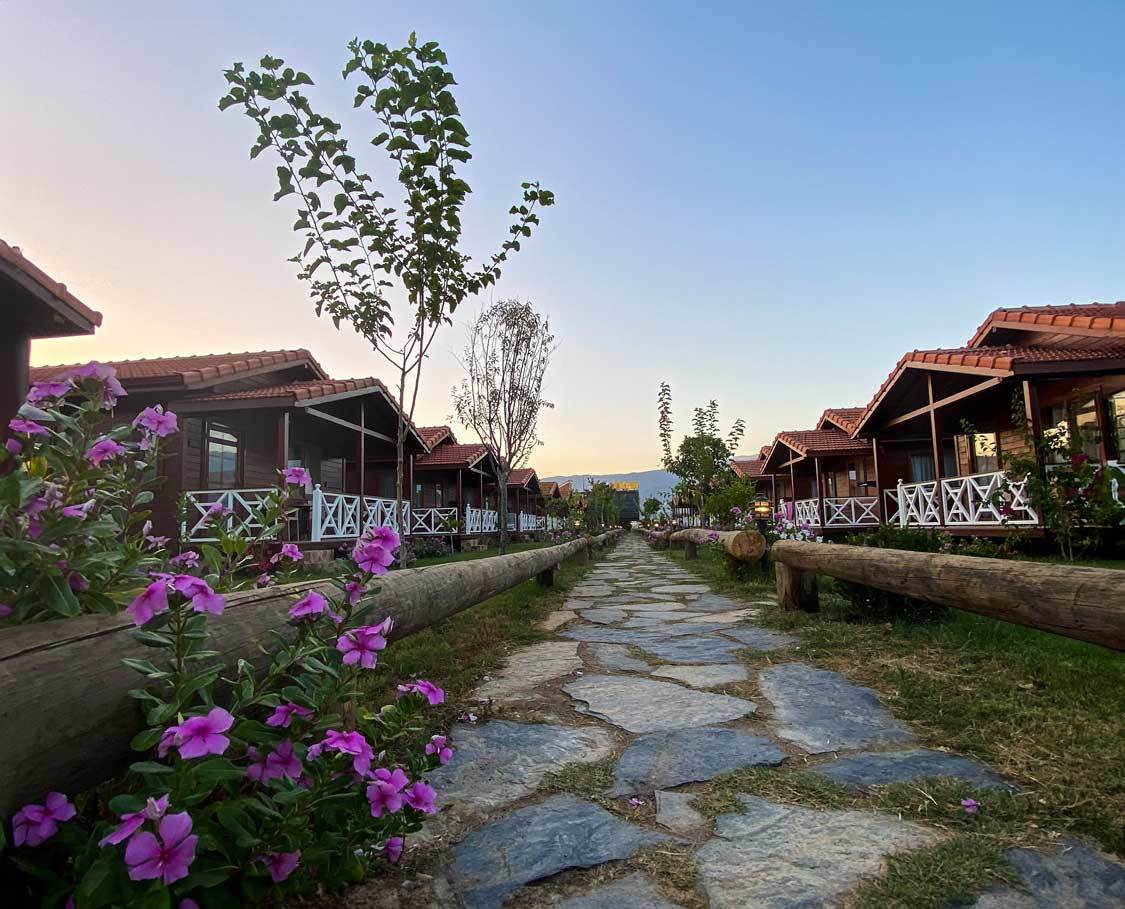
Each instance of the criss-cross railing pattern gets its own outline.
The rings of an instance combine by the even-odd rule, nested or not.
[[[226,490],[206,490],[188,491],[184,493],[187,515],[181,526],[181,539],[193,542],[204,542],[216,540],[210,529],[213,519],[211,509],[217,506],[223,509],[227,530],[239,527],[251,534],[262,529],[259,508],[273,489],[258,489]]]
[[[825,514],[825,527],[835,527],[874,526],[879,524],[879,517],[877,512],[878,500],[876,496],[866,496],[862,497],[831,497],[823,500]]]
[[[797,500],[795,503],[795,522],[799,525],[820,526],[820,520],[818,510],[818,500],[814,498],[812,499]]]
[[[1005,472],[1001,471],[942,480],[942,492],[945,523],[950,526],[965,525],[1033,525],[1038,523],[1038,515],[1027,500],[1026,481],[1010,482]]]
[[[941,505],[937,481],[931,481],[913,484],[898,484],[898,522],[902,526],[938,527],[942,522]]]
[[[411,533],[418,535],[437,535],[458,533],[458,510],[454,507],[431,507],[412,510]]]

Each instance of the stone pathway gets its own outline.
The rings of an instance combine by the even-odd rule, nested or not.
[[[540,626],[554,638],[513,652],[505,669],[474,692],[502,718],[455,728],[456,760],[432,776],[443,809],[423,836],[451,844],[426,892],[413,892],[402,905],[494,909],[503,906],[630,909],[698,906],[785,909],[837,906],[860,881],[885,872],[887,856],[940,842],[943,832],[884,813],[854,810],[818,810],[741,795],[742,811],[709,818],[693,808],[691,787],[733,770],[795,762],[852,790],[929,776],[958,776],[982,790],[1009,785],[985,766],[960,756],[919,747],[911,732],[881,704],[875,692],[789,657],[800,652],[800,639],[754,625],[758,610],[720,595],[633,535],[627,535]],[[1061,906],[1070,909],[1125,905],[1125,867],[1077,841],[1054,855],[1015,850],[1010,856],[1027,889],[1001,888],[979,897],[977,909]],[[586,775],[613,780],[594,800],[541,788],[549,773],[563,771],[580,792]],[[660,858],[675,863],[680,890],[668,889],[657,872]],[[767,668],[755,670],[737,657],[744,650],[772,653]]]

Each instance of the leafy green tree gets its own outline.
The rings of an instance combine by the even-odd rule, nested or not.
[[[752,516],[753,506],[757,491],[755,482],[749,478],[737,476],[732,470],[724,482],[706,499],[705,512],[712,520],[725,524],[741,524],[745,516]]]
[[[475,266],[462,248],[461,210],[471,190],[456,168],[470,160],[469,139],[451,88],[456,84],[445,54],[436,42],[419,43],[412,33],[407,45],[397,49],[368,40],[350,42],[343,78],[355,78],[354,108],[365,107],[377,121],[373,137],[361,145],[383,149],[396,173],[402,200],[398,205],[387,200],[388,188],[360,166],[340,123],[316,111],[301,89],[314,83],[310,76],[269,55],[262,58],[256,71],[236,62],[225,74],[229,92],[219,100],[220,110],[238,106],[257,126],[260,133],[249,151],[252,159],[269,149],[278,161],[276,202],[291,195],[297,197],[297,218],[292,228],[303,237],[303,245],[291,260],[299,266],[298,278],[308,283],[317,314],[327,314],[337,326],[348,322],[396,372],[399,407],[396,464],[396,496],[402,502],[404,447],[407,423],[413,416],[423,365],[437,331],[461,302],[497,282],[503,264],[539,222],[536,208],[553,204],[553,194],[535,182],[522,183],[522,201],[511,208],[510,237],[483,263]],[[394,309],[402,310],[396,325]]]
[[[673,430],[670,385],[662,381],[658,396],[658,418],[664,468],[681,479],[676,491],[696,503],[702,513],[706,513],[708,497],[731,480],[734,476],[730,463],[745,431],[745,422],[738,418],[732,425],[725,438],[720,435],[717,401],[711,400],[706,408],[694,408],[692,423],[693,435],[685,436],[674,450],[672,446]]]
[[[646,524],[653,522],[663,509],[663,503],[657,498],[653,497],[649,497],[644,500],[641,509],[642,519]]]

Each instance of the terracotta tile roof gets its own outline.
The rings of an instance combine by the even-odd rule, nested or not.
[[[572,481],[567,481],[559,486],[559,494],[561,499],[565,500],[569,499],[572,493]]]
[[[509,487],[516,486],[525,486],[533,479],[537,479],[534,468],[522,468],[516,469],[510,471],[507,484]]]
[[[177,400],[176,405],[220,402],[277,400],[281,404],[289,406],[326,397],[369,389],[382,391],[390,399],[390,394],[380,380],[368,377],[356,379],[297,381],[274,385],[214,394],[191,395]]]
[[[853,433],[860,431],[882,399],[898,380],[907,367],[962,368],[1003,377],[1014,375],[1022,365],[1078,363],[1102,360],[1125,360],[1125,342],[1118,346],[1089,348],[1017,347],[970,347],[954,349],[914,350],[904,355],[881,385],[863,412]]]
[[[1001,308],[993,311],[978,328],[968,343],[967,347],[978,347],[983,346],[992,330],[1018,326],[1022,329],[1064,332],[1068,329],[1080,329],[1091,330],[1111,336],[1125,337],[1125,301],[1105,304],[1099,303],[1007,308]]]
[[[96,327],[102,324],[102,314],[88,307],[79,300],[67,289],[66,285],[55,280],[25,257],[19,247],[13,246],[0,239],[0,261],[5,262],[32,280],[56,299],[60,304],[85,321]],[[81,331],[86,332],[84,326]]]
[[[760,458],[756,459],[734,460],[731,465],[734,471],[738,476],[746,478],[755,478],[759,477],[763,474],[766,461]]]
[[[108,362],[117,370],[118,377],[127,388],[130,383],[161,384],[173,384],[187,386],[213,384],[218,380],[257,370],[306,363],[317,378],[327,380],[328,376],[307,349],[267,351],[183,356]],[[36,381],[49,378],[74,366],[41,366],[31,368],[31,378]]]
[[[543,481],[541,484],[541,492],[546,497],[555,497],[559,488],[557,482],[551,481]]]
[[[778,434],[777,439],[801,456],[817,456],[837,454],[862,453],[870,449],[870,443],[864,439],[854,439],[846,432],[835,428],[823,430],[785,431]]]
[[[420,469],[450,469],[471,467],[488,455],[488,448],[484,445],[479,443],[471,444],[462,444],[455,443],[439,446],[427,454],[418,457],[415,461],[415,466]],[[425,429],[420,429],[424,439]]]
[[[418,427],[418,432],[428,447],[432,449],[436,445],[440,444],[446,437],[453,444],[457,444],[457,440],[451,428],[447,426],[433,426],[431,427]]]
[[[823,428],[825,423],[829,422],[848,433],[854,432],[857,422],[864,412],[865,408],[861,407],[833,408],[826,408],[818,421],[818,427]]]

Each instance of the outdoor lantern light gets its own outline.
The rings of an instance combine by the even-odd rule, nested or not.
[[[760,496],[753,502],[753,512],[755,519],[763,521],[767,520],[770,516],[771,508],[769,500],[765,496]]]

